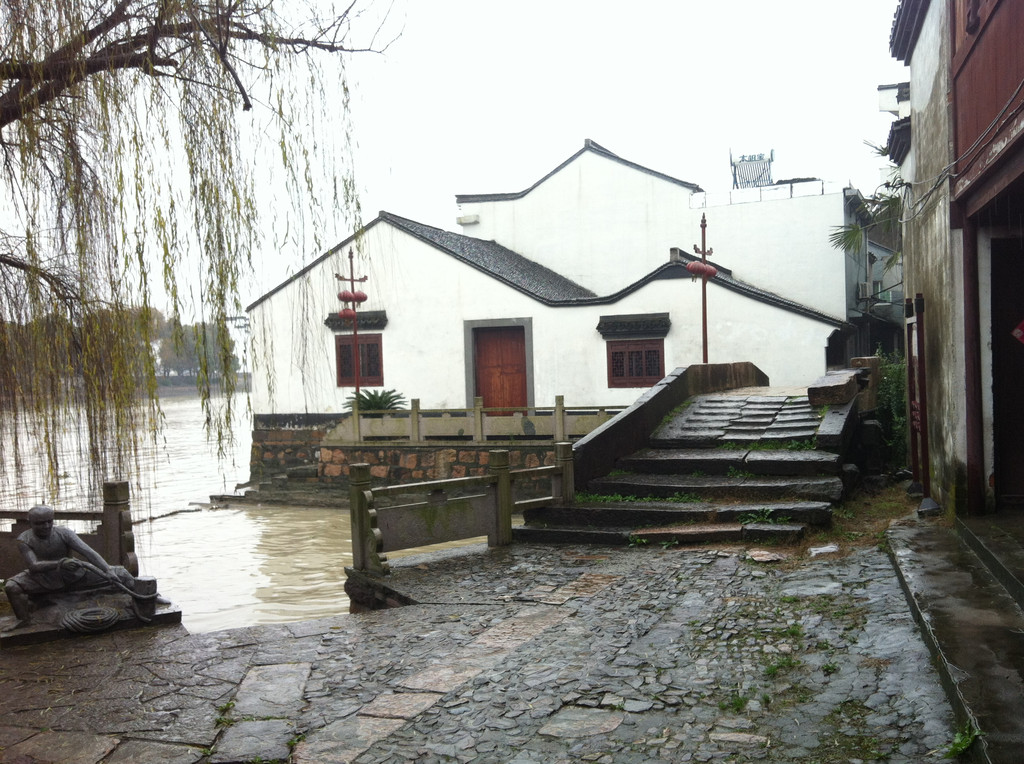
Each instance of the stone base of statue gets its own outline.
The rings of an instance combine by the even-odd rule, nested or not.
[[[0,615],[0,648],[18,645],[33,644],[112,630],[181,623],[181,610],[164,600],[140,599],[111,587],[53,593],[33,598],[33,610],[30,623],[20,624],[14,615]],[[156,593],[156,579],[149,577],[139,577],[136,581],[136,593],[145,597]]]

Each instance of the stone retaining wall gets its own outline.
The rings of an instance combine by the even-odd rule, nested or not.
[[[252,445],[250,459],[250,479],[255,482],[283,473],[299,471],[310,477],[318,475],[320,443],[327,432],[337,426],[343,415],[256,415],[252,435]]]
[[[318,479],[322,483],[347,485],[350,464],[365,463],[370,465],[371,477],[375,483],[393,484],[487,475],[491,450],[508,450],[511,470],[555,465],[554,444],[524,445],[494,443],[486,445],[458,446],[440,444],[435,447],[413,446],[356,447],[340,446],[324,446],[320,448]],[[518,487],[530,493],[530,488],[517,482]]]

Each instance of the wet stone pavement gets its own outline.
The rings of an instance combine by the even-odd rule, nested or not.
[[[397,609],[290,624],[190,635],[180,626],[5,650],[0,659],[0,761],[135,762],[361,762],[782,762],[939,761],[953,736],[953,718],[886,554],[876,548],[775,567],[747,560],[743,549],[648,549],[516,545],[499,551],[477,547],[394,562],[394,586],[422,604]]]

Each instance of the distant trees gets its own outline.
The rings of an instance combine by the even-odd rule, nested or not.
[[[237,372],[239,365],[235,350],[235,343],[230,337],[225,349],[231,356],[227,364],[212,363],[209,354],[218,348],[214,338],[213,328],[205,322],[177,327],[167,322],[158,330],[158,372],[165,376],[176,376],[196,378],[211,369],[215,369],[214,376],[219,374],[223,365],[231,372]]]

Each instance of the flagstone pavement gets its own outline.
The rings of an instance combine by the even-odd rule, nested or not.
[[[420,603],[392,610],[202,634],[175,625],[5,649],[0,656],[0,763],[65,762],[69,764],[288,762],[299,764],[402,762],[777,762],[940,761],[953,737],[953,717],[885,552],[873,548],[779,564],[753,562],[742,548],[679,549],[517,545],[492,551],[480,546],[393,562],[393,586]]]

